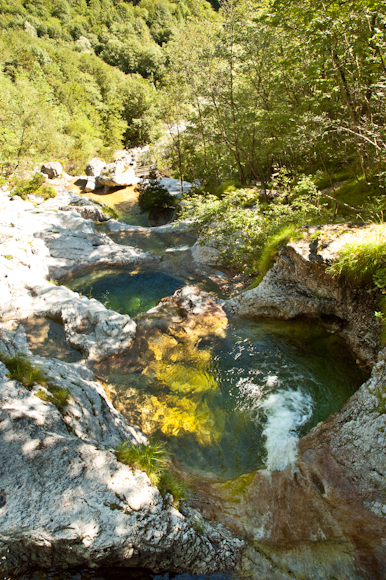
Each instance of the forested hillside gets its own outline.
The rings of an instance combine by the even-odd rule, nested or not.
[[[205,0],[143,0],[131,3],[115,0],[72,1],[68,0],[37,1],[0,0],[0,150],[3,163],[15,166],[20,159],[53,156],[79,166],[94,153],[107,158],[116,147],[138,145],[156,140],[165,125],[171,129],[172,145],[165,153],[165,163],[174,174],[189,180],[200,179],[211,192],[229,180],[239,186],[260,182],[265,189],[275,178],[292,180],[301,174],[311,175],[319,187],[333,186],[336,181],[351,180],[357,185],[342,197],[353,205],[367,195],[381,195],[385,184],[386,118],[386,22],[384,2],[373,0],[348,1],[284,0],[224,0],[217,11]]]
[[[96,154],[108,158],[116,147],[146,143],[157,136],[160,117],[157,105],[156,86],[163,74],[166,60],[165,44],[188,19],[212,19],[216,14],[205,0],[168,1],[164,0],[141,0],[139,4],[109,0],[74,1],[60,0],[43,0],[30,2],[18,0],[0,0],[0,153],[3,164],[12,168],[21,160],[50,156],[65,160],[77,166]]]

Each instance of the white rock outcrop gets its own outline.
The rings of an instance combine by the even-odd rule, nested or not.
[[[125,187],[137,184],[139,180],[136,175],[134,167],[125,163],[124,161],[119,160],[106,166],[106,168],[102,170],[98,178],[98,181],[100,185],[111,187]]]
[[[106,162],[97,158],[93,158],[87,165],[86,170],[86,175],[88,176],[95,177],[99,176],[102,171],[106,168]]]

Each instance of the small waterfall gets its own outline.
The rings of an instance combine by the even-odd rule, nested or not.
[[[267,421],[262,433],[266,439],[267,458],[266,465],[267,469],[273,471],[281,471],[296,460],[297,453],[298,429],[308,422],[312,415],[312,399],[310,395],[304,393],[300,390],[290,391],[279,390],[275,393],[273,393],[260,405],[265,412]]]

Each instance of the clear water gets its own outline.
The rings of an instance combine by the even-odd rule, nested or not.
[[[169,253],[179,253],[187,251],[195,242],[196,238],[184,232],[175,232],[168,234],[158,232],[149,228],[149,231],[127,231],[110,233],[105,230],[113,241],[121,245],[128,245],[137,247],[145,251],[151,251],[158,254]]]
[[[68,288],[100,301],[108,308],[124,314],[128,314],[133,317],[154,307],[161,298],[173,294],[175,290],[184,284],[183,280],[174,277],[159,271],[106,270],[92,273],[66,281]]]
[[[197,275],[180,277],[173,273],[173,266],[171,262],[168,275],[165,271],[156,269],[148,270],[136,270],[132,271],[120,268],[101,270],[68,279],[63,282],[67,287],[88,297],[97,299],[108,308],[124,314],[129,314],[132,318],[154,307],[159,300],[174,293],[176,289],[186,284],[196,283],[206,290],[214,292],[218,290],[216,286],[206,279],[197,279]]]
[[[170,336],[167,331],[151,329],[147,335],[139,329],[137,343],[128,355],[96,366],[95,371],[111,385],[109,395],[116,407],[131,421],[148,434],[164,439],[183,469],[199,475],[230,479],[260,468],[283,469],[295,458],[297,440],[319,422],[338,411],[367,377],[355,363],[354,359],[342,341],[319,326],[302,321],[292,322],[234,320],[230,323],[225,338],[206,338],[192,344],[182,336]]]

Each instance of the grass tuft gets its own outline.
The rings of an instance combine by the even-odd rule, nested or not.
[[[44,391],[40,389],[36,395],[39,398],[44,401],[49,402],[56,406],[59,411],[63,414],[68,403],[68,399],[70,395],[70,393],[68,389],[63,388],[48,384],[47,383],[46,387],[49,392]]]
[[[248,286],[247,291],[257,287],[260,283],[269,269],[273,266],[275,257],[281,248],[290,241],[298,239],[302,237],[302,234],[295,225],[286,226],[270,236],[267,241],[262,252],[258,264],[259,276]]]
[[[147,445],[133,446],[127,441],[120,444],[114,451],[118,461],[135,468],[146,472],[152,484],[157,486],[164,497],[168,492],[173,495],[176,506],[188,496],[188,488],[179,475],[171,469],[171,464],[170,457],[164,444],[156,441],[150,441]]]
[[[11,357],[0,352],[0,359],[5,365],[9,371],[7,376],[11,379],[20,382],[28,391],[36,384],[40,384],[46,387],[48,393],[40,389],[36,396],[45,401],[52,402],[63,415],[70,393],[67,389],[56,386],[50,383],[46,374],[38,367],[34,366],[27,355],[20,353]]]
[[[168,455],[165,447],[162,443],[156,442],[150,442],[146,445],[134,446],[127,441],[120,444],[115,450],[115,454],[119,462],[121,462],[146,472],[149,478],[154,485],[158,485],[162,474],[169,462]]]
[[[13,256],[8,254],[4,255],[3,256],[3,257],[9,260],[12,260],[13,258]]]
[[[48,381],[44,372],[40,369],[32,364],[30,360],[26,355],[20,353],[11,357],[0,353],[0,359],[5,365],[9,371],[8,377],[19,382],[28,389],[32,388],[34,384],[38,383],[42,384]]]
[[[340,250],[338,258],[326,271],[335,276],[341,276],[348,280],[360,283],[369,283],[381,268],[385,267],[386,263],[386,242],[385,238],[374,239],[351,243],[346,245]]]
[[[175,473],[172,471],[164,471],[161,476],[158,486],[161,493],[164,497],[168,493],[172,494],[177,505],[182,501],[184,501],[187,497],[189,492],[188,487],[184,481]]]

